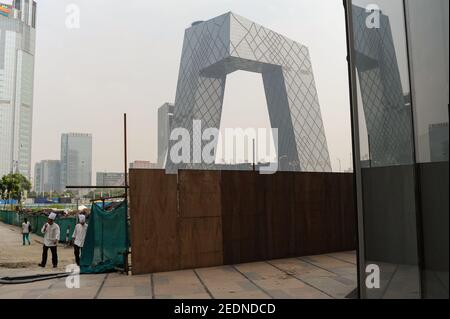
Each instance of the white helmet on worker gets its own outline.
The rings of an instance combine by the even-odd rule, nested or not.
[[[48,219],[55,220],[56,218],[56,214],[52,212],[52,213],[49,214]]]
[[[86,218],[85,215],[80,214],[78,217],[80,223],[84,223]]]

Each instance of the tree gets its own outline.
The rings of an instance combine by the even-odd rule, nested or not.
[[[0,195],[3,200],[9,199],[16,200],[20,203],[22,199],[23,193],[26,191],[30,191],[31,187],[31,183],[26,177],[18,173],[3,176],[0,182]]]

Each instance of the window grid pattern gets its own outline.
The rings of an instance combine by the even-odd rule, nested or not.
[[[227,74],[239,70],[257,72],[262,74],[272,128],[278,128],[278,146],[277,153],[281,170],[312,171],[322,172],[331,171],[331,166],[327,143],[308,48],[281,35],[233,13],[229,12],[213,19],[193,26],[186,30],[180,68],[175,105],[173,128],[178,127],[186,128],[192,134],[192,120],[202,120],[202,128],[219,128]],[[186,165],[182,168],[211,168],[211,165]],[[167,168],[180,168],[180,166],[172,165],[169,159]]]
[[[412,126],[409,89],[404,94],[389,18],[385,15],[380,15],[380,28],[367,28],[366,23],[367,14],[364,8],[353,6],[356,59],[356,65],[358,73],[364,113],[369,137],[371,166],[405,165],[413,163]]]
[[[0,150],[0,176],[17,171],[30,178],[31,168],[32,120],[33,105],[34,77],[35,28],[21,18],[22,14],[15,7],[9,17],[0,16]]]

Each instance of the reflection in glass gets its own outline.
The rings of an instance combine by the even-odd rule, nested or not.
[[[381,271],[381,289],[369,289],[365,286],[364,273],[360,283],[361,297],[372,298],[449,298],[449,209],[448,200],[449,186],[448,155],[449,141],[448,122],[449,100],[449,0],[424,1],[420,0],[353,0],[351,4],[351,22],[348,27],[353,39],[353,58],[351,62],[355,72],[352,78],[352,88],[357,98],[352,107],[357,110],[359,118],[353,120],[358,129],[354,132],[360,148],[359,168],[356,173],[362,184],[359,194],[362,205],[359,214],[364,226],[360,231],[364,244],[361,249],[360,265],[377,264]],[[379,19],[376,28],[367,22],[371,19]]]
[[[361,169],[365,256],[364,265],[375,264],[380,267],[381,275],[380,289],[368,289],[362,281],[363,296],[369,298],[420,298],[420,277],[417,246],[416,207],[413,126],[409,80],[406,39],[403,16],[397,13],[404,11],[402,1],[374,1],[380,9],[378,17],[379,23],[375,28],[367,23],[373,11],[367,9],[365,1],[353,1],[352,11],[355,60],[354,65],[356,69],[358,94],[361,149]]]
[[[449,298],[449,204],[448,200],[449,188],[448,154],[449,144],[448,114],[449,92],[449,0],[441,0],[425,1],[419,0],[408,0],[406,8],[410,51],[411,69],[416,140],[416,158],[418,170],[422,233],[421,246],[423,250],[422,271],[422,295],[426,298]]]
[[[380,13],[380,23],[379,28],[369,28],[366,23],[368,16],[365,8],[353,6],[353,16],[356,62],[364,114],[366,122],[370,152],[370,167],[381,167],[391,165],[411,164],[413,160],[413,151],[411,119],[411,108],[409,90],[404,92],[401,81],[400,73],[391,27],[390,18],[386,15]]]

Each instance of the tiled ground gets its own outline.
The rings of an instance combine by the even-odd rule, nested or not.
[[[262,298],[266,299],[271,298],[345,298],[356,286],[356,261],[354,252],[343,252],[325,255],[260,262],[230,266],[226,266],[134,276],[128,276],[117,274],[95,275],[81,275],[79,289],[66,289],[64,278],[19,285],[0,285],[0,298],[28,298],[32,299],[51,298],[67,299],[122,298],[144,299],[157,298],[203,299],[210,298]]]
[[[127,276],[118,274],[96,275],[81,275],[79,289],[68,289],[65,284],[66,278],[63,278],[18,285],[0,285],[0,298],[27,298],[31,299],[42,298],[62,299],[129,298],[170,298],[187,299],[210,298],[329,298],[345,298],[356,286],[356,261],[354,252],[344,252],[325,255],[260,262],[230,266],[215,267],[138,276]],[[0,223],[0,277],[29,275],[53,272],[52,268],[41,269],[37,266],[42,250],[42,238],[32,234],[32,246],[22,246],[20,228]],[[57,249],[60,261],[57,272],[64,272],[67,265],[74,262],[72,249],[61,246]]]
[[[19,227],[3,224],[5,223],[0,222],[0,277],[33,274],[37,272],[41,273],[46,272],[53,272],[54,270],[51,266],[51,253],[49,252],[47,264],[47,268],[43,269],[37,266],[41,259],[43,242],[43,238],[33,233],[31,235],[31,245],[22,246],[22,236]],[[66,248],[60,244],[58,248],[58,256],[59,262],[57,270],[59,272],[64,272],[66,265],[75,263],[74,262],[73,248],[70,247]]]

